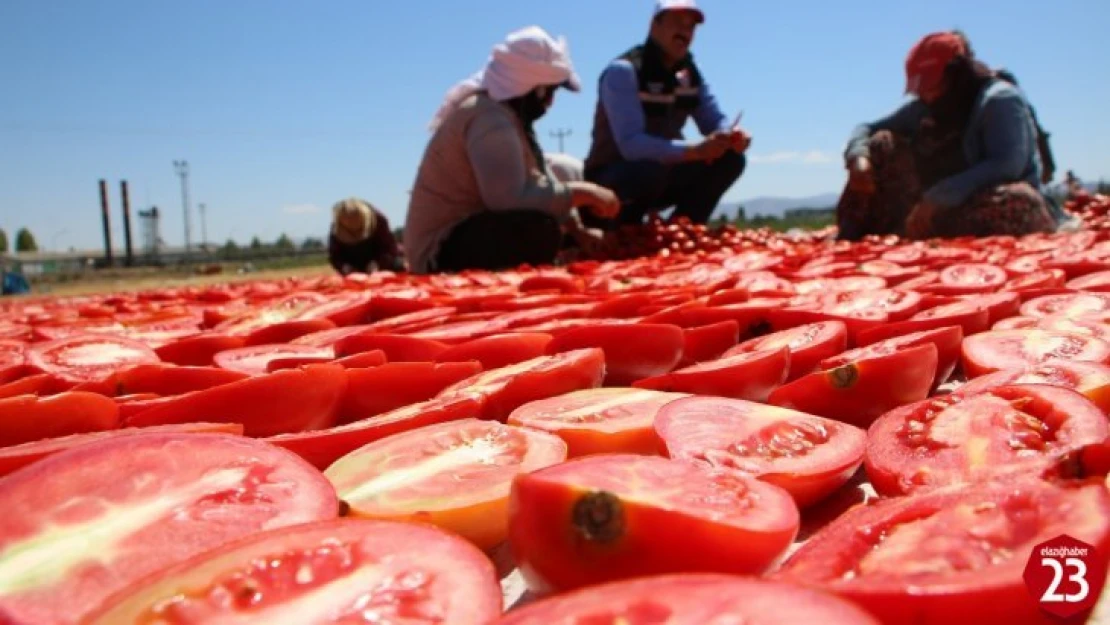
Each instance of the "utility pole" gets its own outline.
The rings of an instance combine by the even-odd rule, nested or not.
[[[564,146],[564,138],[572,134],[572,129],[559,129],[550,133],[552,137],[557,138],[559,142],[559,153],[565,153]]]
[[[201,245],[202,249],[207,250],[207,239],[206,216],[206,204],[201,202],[198,206],[200,214],[201,224],[201,236],[202,234]]]
[[[184,213],[185,255],[188,256],[191,254],[191,223],[189,203],[188,185],[189,165],[187,161],[181,160],[176,160],[173,162],[177,175],[181,178],[183,209]]]

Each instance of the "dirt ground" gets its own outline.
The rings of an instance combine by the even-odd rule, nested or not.
[[[325,276],[333,273],[333,269],[326,265],[264,270],[247,273],[226,272],[212,275],[187,275],[179,273],[145,273],[133,275],[114,275],[103,277],[93,275],[76,281],[54,284],[33,284],[33,290],[29,297],[42,296],[67,296],[136,291],[158,288],[169,288],[218,284],[256,280],[269,280],[293,277],[306,277]]]

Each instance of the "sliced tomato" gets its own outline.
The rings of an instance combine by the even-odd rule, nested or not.
[[[694,397],[669,403],[660,410],[655,422],[655,428],[669,457],[686,462],[705,463],[711,466],[738,470],[785,489],[800,507],[806,507],[826,497],[846,483],[862,464],[866,432],[854,426],[794,411],[752,402],[712,397]]]
[[[772,391],[785,382],[790,364],[790,353],[788,348],[783,347],[776,349],[767,349],[762,351],[742,353],[694,365],[662,375],[640,380],[634,383],[633,387],[653,390],[718,396],[757,401],[765,401]]]
[[[987,293],[998,290],[1006,283],[1008,276],[1005,270],[995,265],[980,263],[956,263],[941,270],[938,277],[939,283],[930,287],[931,292],[951,294]]]
[[[1062,270],[1056,269],[1043,270],[1021,275],[1010,280],[1002,287],[1001,291],[1014,291],[1019,292],[1027,290],[1061,287],[1065,286],[1066,275]],[[1083,290],[1076,287],[1070,287],[1079,290]]]
[[[674,325],[641,323],[637,324],[599,324],[570,330],[555,337],[547,346],[548,353],[553,354],[587,348],[599,348],[604,352],[606,370],[604,383],[608,386],[625,386],[634,381],[673,370],[682,356],[684,341],[682,329]]]
[[[304,335],[290,341],[291,344],[298,345],[303,345],[322,348],[333,348],[338,341],[344,338],[351,336],[376,332],[373,325],[355,325],[328,329]]]
[[[637,311],[651,303],[651,297],[646,293],[632,293],[614,297],[595,304],[587,316],[591,318],[629,318],[637,316]]]
[[[479,550],[454,536],[431,527],[380,521],[345,519],[308,524],[266,532],[230,544],[153,575],[112,598],[87,623],[91,625],[150,622],[196,625],[227,619],[243,619],[275,625],[338,624],[371,618],[380,622],[439,622],[463,625],[487,625],[501,613],[502,596],[493,565]]]
[[[986,307],[976,306],[967,302],[960,302],[955,304],[937,307],[916,315],[914,319],[869,329],[860,333],[857,339],[859,345],[868,345],[882,340],[913,333],[956,325],[961,327],[965,337],[990,329],[989,312]]]
[[[485,550],[504,542],[507,534],[509,493],[513,476],[559,463],[566,459],[567,448],[562,439],[547,433],[475,419],[464,419],[408,431],[366,445],[337,460],[325,472],[352,515],[370,518],[416,521],[430,523],[459,534]]]
[[[390,363],[371,368],[348,370],[346,390],[339,411],[339,423],[349,423],[392,411],[410,404],[430,399],[454,384],[478,374],[483,368],[475,361],[445,363],[414,363],[410,362]]]
[[[578,391],[525,404],[512,412],[507,423],[549,432],[562,438],[568,444],[568,458],[601,453],[629,453],[657,455],[659,446],[652,426],[659,410],[668,403],[688,395],[680,393],[668,393],[642,389],[616,388],[603,388]]]
[[[289,344],[266,344],[239,348],[220,352],[214,355],[213,360],[216,366],[225,370],[237,372],[247,375],[259,375],[269,372],[271,361],[295,358],[307,358],[310,362],[331,360],[334,356],[331,349]]]
[[[791,381],[811,372],[821,360],[843,352],[847,348],[848,338],[848,330],[844,323],[839,321],[824,321],[799,326],[747,341],[726,352],[725,357],[752,352],[788,348],[790,355],[787,381]]]
[[[292,320],[309,320],[326,319],[336,326],[354,326],[368,321],[372,304],[370,293],[360,292],[347,292],[329,296],[327,301],[306,308],[296,315]]]
[[[964,373],[970,378],[1005,369],[1019,369],[1043,363],[1049,360],[1059,359],[1106,363],[1110,360],[1110,343],[1091,336],[1064,332],[1035,329],[992,331],[966,338],[962,345],[962,361]]]
[[[512,553],[530,587],[539,592],[560,591],[640,576],[692,571],[750,574],[763,573],[788,547],[798,531],[800,513],[787,492],[739,473],[639,455],[603,454],[573,460],[516,477],[511,496],[509,537]]]
[[[179,395],[241,380],[249,377],[246,373],[213,367],[192,367],[163,364],[145,364],[117,371],[108,381],[114,388],[116,395],[125,395],[151,393],[163,396]]]
[[[734,319],[694,328],[683,328],[684,345],[681,359],[677,366],[683,367],[718,358],[729,349],[736,345],[739,339],[739,325]]]
[[[72,389],[75,385],[72,381],[68,381],[54,374],[36,374],[24,377],[0,386],[0,399],[14,397],[22,395],[35,395],[42,396],[51,395]]]
[[[501,334],[485,337],[450,347],[437,355],[436,362],[457,362],[478,361],[483,369],[495,369],[515,364],[543,356],[553,337],[549,333],[523,333]]]
[[[866,358],[889,354],[905,348],[928,344],[934,345],[937,350],[937,368],[931,389],[935,390],[952,376],[960,357],[963,334],[961,326],[948,326],[940,328],[907,334],[876,342],[823,360],[819,365],[819,369],[830,370]]]
[[[395,334],[367,334],[363,333],[343,338],[335,343],[334,350],[337,356],[344,357],[363,352],[375,350],[384,351],[389,362],[433,362],[440,353],[447,349],[448,345],[440,342],[411,336]]]
[[[293,293],[257,309],[252,308],[223,320],[212,328],[218,333],[244,337],[269,326],[275,326],[289,322],[305,311],[328,302],[327,296],[314,292],[304,291]],[[271,340],[284,342],[305,334],[335,326],[331,323],[327,322],[315,329],[282,338],[277,336],[270,337]],[[294,329],[299,322],[294,321]]]
[[[161,360],[166,362],[184,366],[214,366],[213,358],[215,354],[224,351],[245,347],[245,338],[240,336],[232,336],[213,333],[204,333],[174,341],[161,346],[155,350]]]
[[[1026,301],[1021,307],[1020,311],[1022,315],[1032,317],[1044,317],[1058,315],[1075,318],[1090,314],[1110,313],[1110,293],[1085,293],[1078,293],[1049,295]]]
[[[1110,292],[1110,271],[1099,271],[1074,278],[1066,283],[1066,287],[1079,291],[1104,292]]]
[[[600,387],[604,375],[605,359],[602,349],[591,348],[566,352],[550,356],[545,356],[506,367],[485,371],[445,389],[439,396],[465,395],[480,398],[483,404],[482,418],[504,422],[512,411],[528,402],[553,397],[574,391]]]
[[[449,398],[437,398],[409,404],[396,409],[344,425],[331,428],[267,437],[267,442],[294,452],[323,471],[343,456],[363,446],[390,436],[422,427],[477,416],[481,411],[481,402],[476,398],[457,396]]]
[[[54,396],[43,398],[25,395],[0,400],[0,447],[12,446],[48,438],[112,429],[118,425],[119,413],[117,404],[111,399],[98,394],[83,392],[64,392]]]
[[[120,368],[139,364],[160,362],[160,358],[152,349],[139,342],[124,338],[105,335],[81,334],[31,345],[27,351],[27,360],[29,364],[41,371],[54,374],[66,380],[76,383],[101,381]]]
[[[832,595],[790,584],[784,584],[736,576],[688,573],[648,577],[594,586],[544,599],[509,612],[496,625],[547,625],[567,623],[604,625],[625,624],[705,625],[715,623],[762,623],[771,613],[777,625],[880,625],[871,616],[855,605]]]
[[[989,483],[974,487],[945,489],[912,497],[893,498],[849,510],[811,538],[784,565],[774,578],[821,588],[851,600],[887,624],[950,625],[957,622],[996,625],[1048,622],[1036,599],[1030,596],[1022,575],[1035,545],[1065,534],[1092,545],[1101,554],[1110,548],[1110,494],[1102,484],[1068,488],[1037,480],[1017,482]]]
[[[156,400],[157,404],[125,419],[125,424],[137,427],[188,423],[200,421],[243,424],[245,435],[259,437],[330,427],[334,424],[347,383],[346,369],[335,365],[311,365],[300,369],[279,371],[171,398]]]
[[[1043,385],[996,387],[972,394],[962,393],[924,401],[892,411],[878,419],[870,430],[867,444],[866,467],[873,486],[882,494],[897,495],[961,483],[980,481],[1004,474],[1037,475],[1054,465],[1060,457],[1106,439],[1110,434],[1110,426],[1101,410],[1081,395],[1068,389]]]
[[[1011,319],[1021,320],[1005,324],[1001,322],[993,328],[997,330],[1035,328],[1045,330],[1071,333],[1091,336],[1110,342],[1110,324],[1106,323],[1104,319],[1092,317],[1071,318],[1055,315],[1053,316],[1036,318],[1026,317],[1012,317]]]
[[[144,428],[126,428],[92,432],[39,440],[23,444],[0,448],[0,476],[4,476],[42,459],[69,449],[103,439],[139,434],[160,433],[223,433],[241,435],[243,430],[241,425],[230,424],[191,423],[193,424],[159,426]]]
[[[1019,294],[1010,292],[989,293],[963,296],[966,301],[971,301],[974,305],[985,307],[988,312],[988,324],[992,326],[1000,320],[1017,315],[1020,309],[1021,301]]]
[[[339,506],[333,489],[315,469],[289,452],[244,437],[215,434],[141,434],[91,442],[48,457],[0,480],[0,506],[9,512],[0,519],[0,612],[12,623],[77,623],[114,593],[156,571],[227,542],[265,530],[335,517]]]
[[[978,377],[959,388],[957,392],[961,394],[975,394],[995,387],[1019,384],[1045,384],[1074,390],[1085,396],[1104,412],[1110,414],[1110,366],[1104,364],[1070,360],[1050,360],[1041,364],[1023,369],[1004,370]]]
[[[938,357],[936,345],[929,343],[885,353],[860,352],[860,358],[830,369],[817,371],[778,388],[771,393],[768,401],[772,404],[834,419],[866,428],[880,415],[894,408],[919,401],[927,397],[937,373]]]

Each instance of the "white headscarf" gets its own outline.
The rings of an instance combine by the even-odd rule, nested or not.
[[[531,26],[511,33],[505,41],[495,46],[485,68],[454,86],[448,91],[443,103],[430,124],[430,129],[434,132],[448,115],[464,100],[479,91],[486,90],[494,100],[503,101],[526,94],[537,86],[565,84],[568,89],[577,92],[581,89],[580,81],[573,67],[565,38],[560,37],[557,41],[539,26]]]

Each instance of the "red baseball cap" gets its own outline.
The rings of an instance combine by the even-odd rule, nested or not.
[[[919,94],[923,91],[933,91],[943,81],[945,69],[952,60],[967,55],[967,47],[963,38],[953,32],[939,32],[930,34],[921,39],[911,50],[906,60],[907,93]]]

